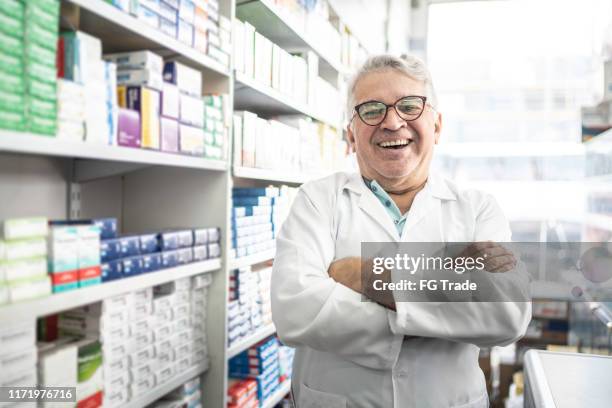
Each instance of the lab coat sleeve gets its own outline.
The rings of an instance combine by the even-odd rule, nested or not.
[[[335,244],[332,231],[332,204],[315,202],[302,189],[298,194],[277,239],[277,249],[273,269],[271,294],[273,320],[280,338],[286,344],[293,347],[304,346],[320,351],[333,353],[357,364],[373,369],[389,369],[394,363],[401,347],[402,336],[394,336],[390,329],[386,314],[386,309],[375,303],[363,301],[360,294],[334,281],[327,273],[330,263],[334,260]]]
[[[396,302],[396,312],[388,311],[391,329],[394,333],[415,336],[441,338],[449,340],[474,344],[480,347],[487,347],[510,344],[522,337],[531,318],[531,301],[509,301],[507,302]],[[509,242],[511,237],[509,225],[499,206],[491,196],[486,196],[476,212],[474,241]],[[523,267],[518,267],[501,278],[500,287],[504,290],[502,285],[515,284],[521,286],[515,290],[528,291],[529,279]]]

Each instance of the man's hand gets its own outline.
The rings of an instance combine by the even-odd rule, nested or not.
[[[357,292],[362,293],[361,274],[361,257],[347,257],[335,261],[330,264],[328,271],[329,276],[337,282]]]
[[[517,261],[512,252],[511,252],[500,244],[490,241],[483,242],[478,242],[471,244],[462,252],[460,256],[475,258],[480,257],[484,258],[485,270],[489,272],[498,273],[510,271],[515,268]]]
[[[388,290],[382,291],[374,291],[373,284],[374,279],[378,279],[384,282],[391,282],[391,276],[390,271],[385,270],[381,275],[374,275],[372,272],[373,262],[370,260],[363,260],[359,257],[348,257],[332,262],[329,267],[328,272],[329,276],[337,282],[349,288],[390,309],[395,310],[395,303],[392,292]],[[362,278],[365,284],[365,288],[362,282]]]

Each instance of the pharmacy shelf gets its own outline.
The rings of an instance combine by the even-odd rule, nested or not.
[[[239,354],[253,345],[266,338],[276,333],[276,330],[273,324],[269,325],[261,328],[251,335],[241,340],[227,349],[227,360]]]
[[[162,284],[179,279],[217,270],[222,266],[219,258],[205,261],[189,264],[118,280],[62,293],[51,295],[37,299],[0,306],[0,320],[4,326],[42,317],[50,315],[100,301],[113,296]]]
[[[283,382],[278,390],[264,401],[261,408],[272,408],[282,400],[291,390],[291,380],[287,380]]]
[[[585,217],[585,224],[589,226],[598,228],[609,231],[612,231],[612,216],[592,213],[588,213]]]
[[[163,56],[171,56],[196,69],[206,71],[210,74],[214,74],[229,77],[230,73],[228,68],[194,48],[183,43],[103,0],[68,0],[68,2],[78,7],[80,11],[68,14],[78,15],[78,27],[85,32],[102,39],[105,53],[149,49]]]
[[[528,142],[519,144],[506,142],[443,142],[435,146],[436,154],[454,157],[538,157],[561,156],[584,156],[585,148],[584,144],[578,143],[532,142]]]
[[[253,168],[245,167],[233,166],[233,173],[234,177],[257,180],[279,182],[293,184],[302,184],[308,181],[315,179],[321,175],[310,175],[302,173],[278,170],[273,170]]]
[[[250,266],[271,260],[274,258],[275,254],[275,249],[247,256],[231,259],[229,262],[229,269],[235,269]]]
[[[84,181],[114,175],[121,174],[144,167],[154,165],[222,171],[227,170],[228,165],[225,161],[200,158],[143,149],[78,142],[65,141],[51,137],[27,133],[0,130],[0,152],[61,157],[79,159],[83,159],[87,161],[78,161],[76,167],[75,181]]]
[[[262,84],[256,80],[238,71],[235,72],[234,103],[235,110],[245,110],[253,112],[263,116],[287,114],[302,114],[329,125],[337,129],[340,124],[315,113],[306,105],[293,100],[272,87]]]
[[[130,401],[126,404],[122,408],[141,408],[147,406],[193,378],[198,376],[207,371],[208,367],[208,362],[201,364],[186,371],[170,380],[155,388],[149,392]]]
[[[284,16],[282,11],[275,5],[272,0],[241,0],[236,6],[236,17],[253,25],[258,32],[282,48],[289,51],[298,50],[308,50],[313,51],[320,56],[320,69],[322,76],[326,76],[332,72],[344,74],[348,73],[348,69],[341,64],[339,58],[334,58],[328,55],[316,44],[312,40],[306,33],[303,28],[297,26],[291,19]]]

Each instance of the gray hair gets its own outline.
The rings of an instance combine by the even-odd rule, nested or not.
[[[348,84],[347,93],[348,91],[347,100],[348,103],[347,110],[350,116],[355,104],[354,93],[357,83],[366,75],[372,72],[378,72],[388,70],[394,70],[404,74],[413,79],[421,82],[425,85],[426,93],[429,102],[437,111],[438,102],[429,69],[423,61],[417,57],[412,55],[403,55],[400,57],[386,54],[369,57],[353,76]]]

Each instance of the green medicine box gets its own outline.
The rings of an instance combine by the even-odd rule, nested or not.
[[[0,53],[11,55],[21,58],[23,57],[23,45],[24,43],[22,38],[16,38],[8,35],[4,33],[0,29]]]
[[[25,88],[29,95],[42,99],[51,101],[55,101],[57,98],[57,85],[56,81],[50,82],[43,82],[29,76],[25,76]]]
[[[22,76],[24,72],[24,66],[22,58],[17,56],[6,54],[0,51],[0,74],[5,73],[13,74]]]
[[[15,18],[2,13],[0,13],[0,31],[8,35],[19,39],[23,38],[24,32],[24,22],[23,18]]]
[[[35,43],[50,50],[54,53],[56,52],[57,48],[58,32],[57,28],[54,30],[49,30],[45,28],[35,24],[26,24],[24,39],[25,42],[30,42]]]
[[[40,63],[32,60],[26,60],[25,68],[25,72],[26,76],[36,79],[40,81],[49,83],[56,81],[57,72],[54,64],[49,65]]]
[[[31,25],[37,25],[42,28],[49,31],[56,32],[58,31],[59,21],[59,2],[54,10],[43,5],[41,1],[27,1],[25,9],[25,20],[27,29]]]
[[[0,3],[0,14],[19,20],[23,21],[24,17],[24,5],[21,1],[17,0],[2,0]]]
[[[56,65],[56,56],[54,51],[47,48],[43,47],[35,42],[31,41],[25,41],[25,58],[30,61],[34,61],[45,65],[54,66]]]
[[[2,91],[0,94],[0,110],[8,112],[12,112],[22,114],[22,116],[25,111],[25,98],[23,94],[14,93]]]
[[[0,75],[0,92],[9,92],[23,94],[25,93],[25,83],[23,75],[17,75],[5,73],[6,74]]]
[[[205,95],[203,98],[205,105],[220,108],[222,108],[222,97],[219,95]]]
[[[26,99],[26,110],[28,118],[33,117],[38,117],[52,119],[56,119],[57,115],[57,110],[56,101],[43,100],[33,97],[28,96]]]
[[[23,112],[19,113],[11,112],[4,111],[0,109],[0,129],[4,129],[18,131],[25,131],[25,116]]]
[[[29,116],[28,119],[27,127],[30,132],[45,135],[51,136],[55,136],[57,124],[55,119],[46,118],[35,116]]]

